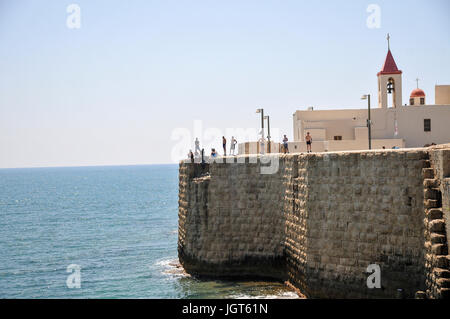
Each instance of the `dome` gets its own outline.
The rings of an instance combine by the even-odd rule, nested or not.
[[[411,93],[410,98],[419,97],[425,97],[425,93],[422,89],[416,88],[418,89],[414,89]]]

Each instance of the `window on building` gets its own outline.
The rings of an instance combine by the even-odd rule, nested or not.
[[[423,105],[425,104],[425,98],[420,98],[420,104]]]
[[[342,140],[342,136],[334,136],[334,140]]]
[[[426,132],[430,132],[431,130],[431,119],[424,119],[424,131]]]
[[[414,99],[412,98],[410,98],[410,105],[414,105]]]

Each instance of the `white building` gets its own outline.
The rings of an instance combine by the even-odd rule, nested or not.
[[[424,91],[418,88],[413,90],[410,95],[409,105],[402,105],[402,71],[398,69],[392,54],[389,48],[383,67],[377,75],[378,79],[378,106],[371,110],[371,137],[372,149],[400,147],[422,147],[428,144],[441,144],[450,142],[450,85],[436,85],[435,92],[435,97],[437,104],[426,104],[426,96]],[[294,142],[289,143],[290,152],[302,152],[306,151],[305,135],[309,132],[313,139],[312,150],[316,152],[329,151],[368,149],[368,108],[363,109],[311,110],[297,111],[293,114],[294,134]]]

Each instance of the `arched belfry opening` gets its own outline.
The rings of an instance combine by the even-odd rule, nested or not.
[[[391,77],[390,77],[387,82],[386,86],[387,96],[387,106],[388,108],[395,107],[393,106],[396,105],[395,101],[395,80]]]
[[[387,88],[387,92],[388,94],[392,94],[394,90],[394,84],[395,82],[393,78],[392,77],[388,79]]]
[[[381,71],[377,73],[378,79],[378,108],[398,107],[402,105],[402,76],[401,78],[402,71],[398,69],[389,47],[389,41],[388,44],[388,52],[383,66]],[[389,40],[389,34],[388,36],[388,42]]]

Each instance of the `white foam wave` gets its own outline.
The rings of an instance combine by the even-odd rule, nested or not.
[[[282,292],[278,294],[273,294],[263,295],[253,296],[244,294],[240,294],[232,296],[231,297],[231,298],[236,299],[297,299],[301,298],[294,292],[290,292],[289,291],[285,292]]]
[[[165,275],[169,275],[173,277],[190,277],[190,275],[185,272],[178,259],[175,259],[171,258],[169,259],[164,259],[159,261],[155,263],[155,265],[161,268],[163,268],[162,269],[161,273]]]

